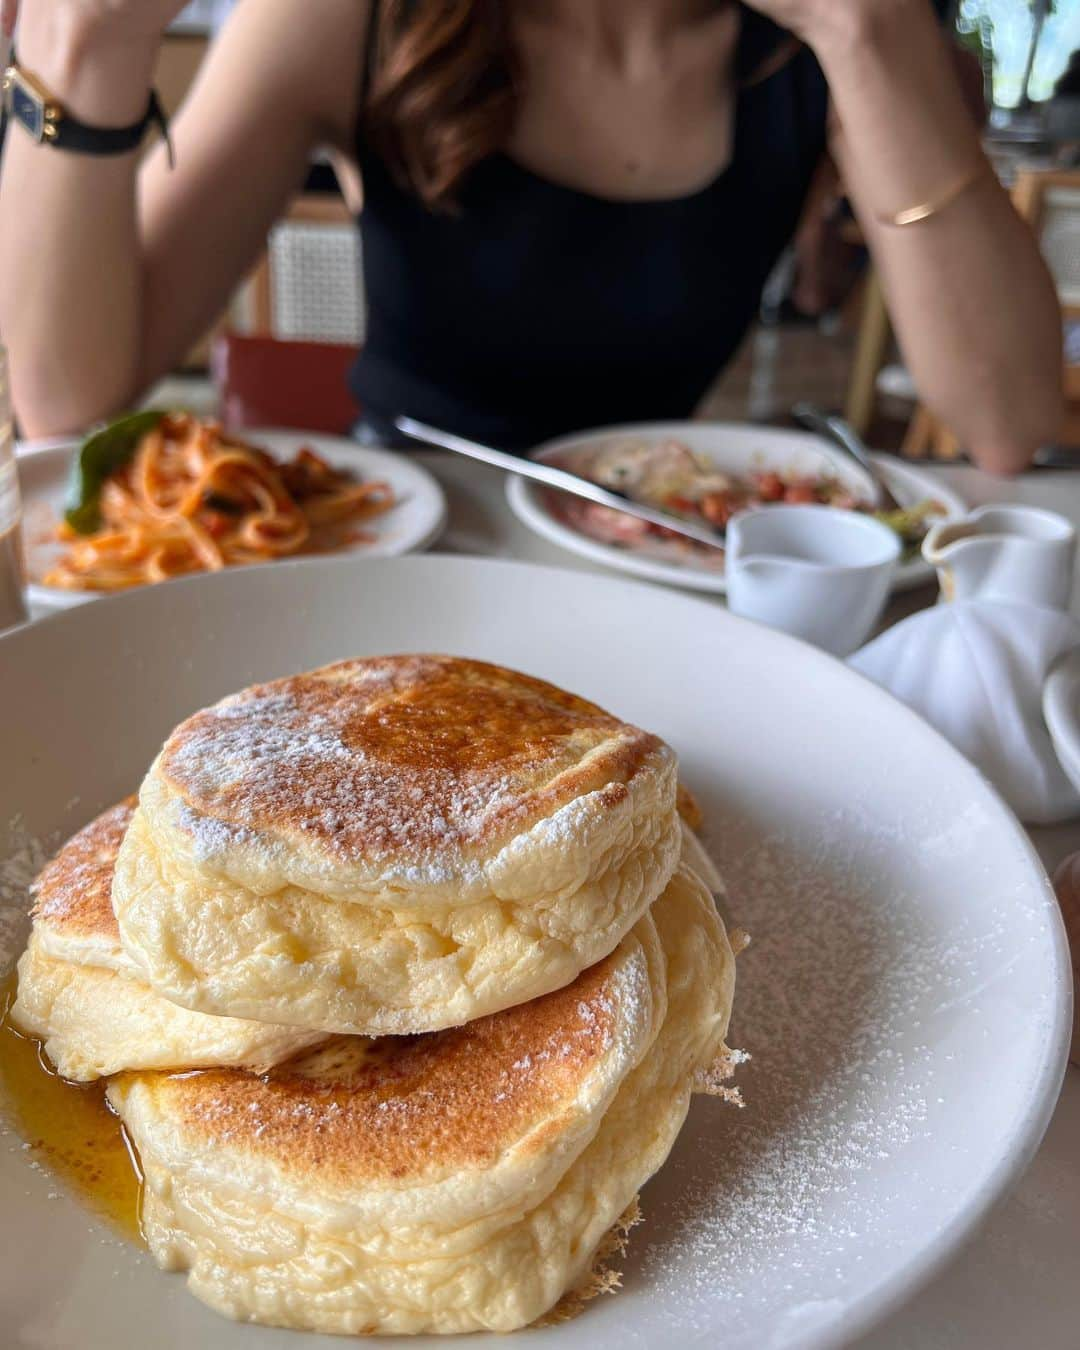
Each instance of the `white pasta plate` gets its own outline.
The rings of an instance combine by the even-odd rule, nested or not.
[[[396,504],[384,514],[363,522],[364,539],[341,549],[339,556],[353,553],[368,559],[385,558],[425,549],[437,538],[445,525],[447,507],[443,490],[433,476],[410,455],[368,446],[340,437],[303,431],[269,429],[245,431],[242,438],[265,449],[279,459],[288,459],[302,447],[309,447],[335,468],[349,471],[361,481],[383,481],[391,484]],[[98,592],[65,589],[44,584],[44,577],[56,563],[66,547],[53,536],[64,511],[71,465],[79,443],[70,439],[23,443],[18,447],[17,462],[23,506],[23,534],[29,598],[36,606],[66,607],[101,598]]]

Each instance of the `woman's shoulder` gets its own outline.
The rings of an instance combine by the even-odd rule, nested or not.
[[[260,4],[239,5],[228,21],[218,43],[227,51],[227,60],[269,73],[281,106],[303,114],[311,119],[327,142],[339,147],[350,147],[360,96],[366,38],[374,0],[320,0],[317,6],[299,5],[293,0],[260,0]]]

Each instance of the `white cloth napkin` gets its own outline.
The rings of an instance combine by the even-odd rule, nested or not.
[[[849,665],[899,697],[940,731],[989,778],[1024,823],[1051,824],[1080,815],[1080,795],[1068,780],[1057,758],[1041,712],[1042,688],[1054,662],[1080,643],[1080,624],[1061,611],[1002,601],[978,600],[940,605],[911,616],[853,654]]]

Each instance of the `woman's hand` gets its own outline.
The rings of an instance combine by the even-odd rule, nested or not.
[[[2,0],[2,21],[5,34],[15,37],[20,64],[39,78],[78,118],[103,125],[122,125],[137,119],[144,112],[158,47],[166,27],[184,7],[183,0]]]
[[[888,298],[890,317],[923,402],[953,430],[981,466],[1013,473],[1029,462],[1035,450],[1058,435],[1063,414],[1061,387],[1061,321],[1053,285],[1026,224],[1020,221],[985,159],[950,48],[930,0],[746,0],[753,8],[789,28],[813,50],[828,81],[833,109],[831,146]],[[896,218],[916,205],[944,202],[944,206],[911,226],[896,226]]]
[[[862,35],[875,23],[899,11],[923,11],[922,17],[930,17],[931,11],[928,0],[744,0],[748,7],[760,13],[794,34],[820,54],[821,48],[838,41],[849,41]]]
[[[87,37],[93,36],[126,44],[138,40],[158,40],[168,25],[185,6],[185,0],[2,0],[0,15],[4,33],[9,37],[13,35],[21,7],[28,11],[28,24],[43,16],[59,21]]]

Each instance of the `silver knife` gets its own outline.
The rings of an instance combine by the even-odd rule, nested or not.
[[[434,427],[406,416],[398,416],[394,423],[399,431],[413,439],[446,449],[511,473],[637,518],[711,547],[724,547],[724,530],[704,522],[696,523],[637,502],[617,492],[603,487],[566,470],[517,456]]]

